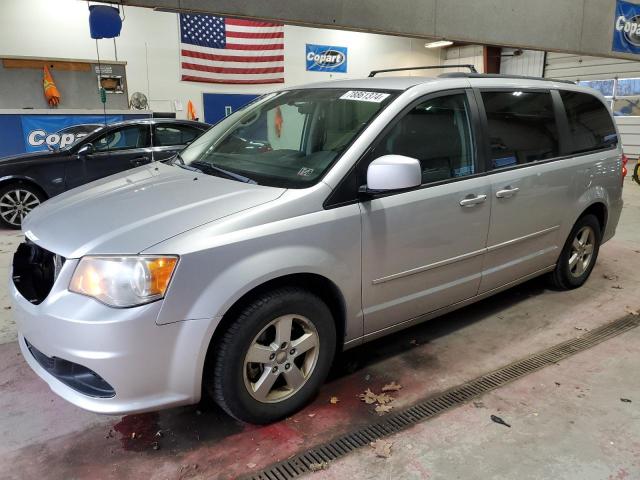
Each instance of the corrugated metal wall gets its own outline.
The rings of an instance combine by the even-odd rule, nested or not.
[[[475,45],[469,45],[467,46],[446,48],[443,53],[444,59],[443,63],[446,65],[459,64],[470,64],[474,65],[477,71],[483,73],[484,69],[483,46]],[[468,69],[457,69],[453,68],[445,70],[448,72],[453,72],[457,71],[468,72]]]
[[[586,80],[602,80],[616,78],[640,78],[640,62],[606,58],[583,56],[548,52],[543,76],[553,78],[575,81]],[[624,152],[632,158],[638,158],[640,154],[640,116],[617,116],[616,120],[621,136]]]
[[[500,67],[500,74],[532,76],[542,77],[544,68],[544,52],[529,50],[523,50],[521,55],[515,56],[511,56],[517,49],[503,48]]]

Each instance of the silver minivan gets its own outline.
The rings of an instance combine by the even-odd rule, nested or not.
[[[57,394],[84,409],[107,414],[139,412],[199,402],[203,390],[231,415],[246,422],[265,423],[288,416],[311,400],[325,379],[336,353],[471,303],[544,273],[555,289],[581,287],[593,269],[600,245],[613,236],[621,213],[624,160],[612,116],[598,92],[560,81],[472,74],[448,74],[437,78],[392,77],[322,83],[269,93],[220,122],[171,161],[144,166],[88,184],[47,201],[26,217],[23,226],[26,239],[14,256],[10,287],[23,357]]]

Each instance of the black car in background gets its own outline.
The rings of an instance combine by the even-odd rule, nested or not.
[[[22,220],[31,210],[48,198],[89,182],[154,161],[169,159],[209,128],[208,124],[193,121],[170,119],[143,119],[119,122],[98,128],[67,147],[51,151],[44,151],[0,158],[0,224],[10,228],[20,228]]]

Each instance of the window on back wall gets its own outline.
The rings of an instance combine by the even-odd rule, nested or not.
[[[578,85],[592,88],[600,92],[604,96],[607,101],[608,106],[612,109],[614,116],[640,116],[640,78],[626,78],[622,79],[612,79],[590,80],[578,81]]]

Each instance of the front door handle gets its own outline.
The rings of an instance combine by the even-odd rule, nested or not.
[[[460,205],[464,207],[472,207],[476,205],[480,204],[486,201],[487,195],[478,195],[474,196],[468,197],[460,201]]]
[[[499,198],[507,198],[511,197],[516,194],[519,190],[519,188],[517,187],[505,187],[505,188],[496,192],[496,197]]]

